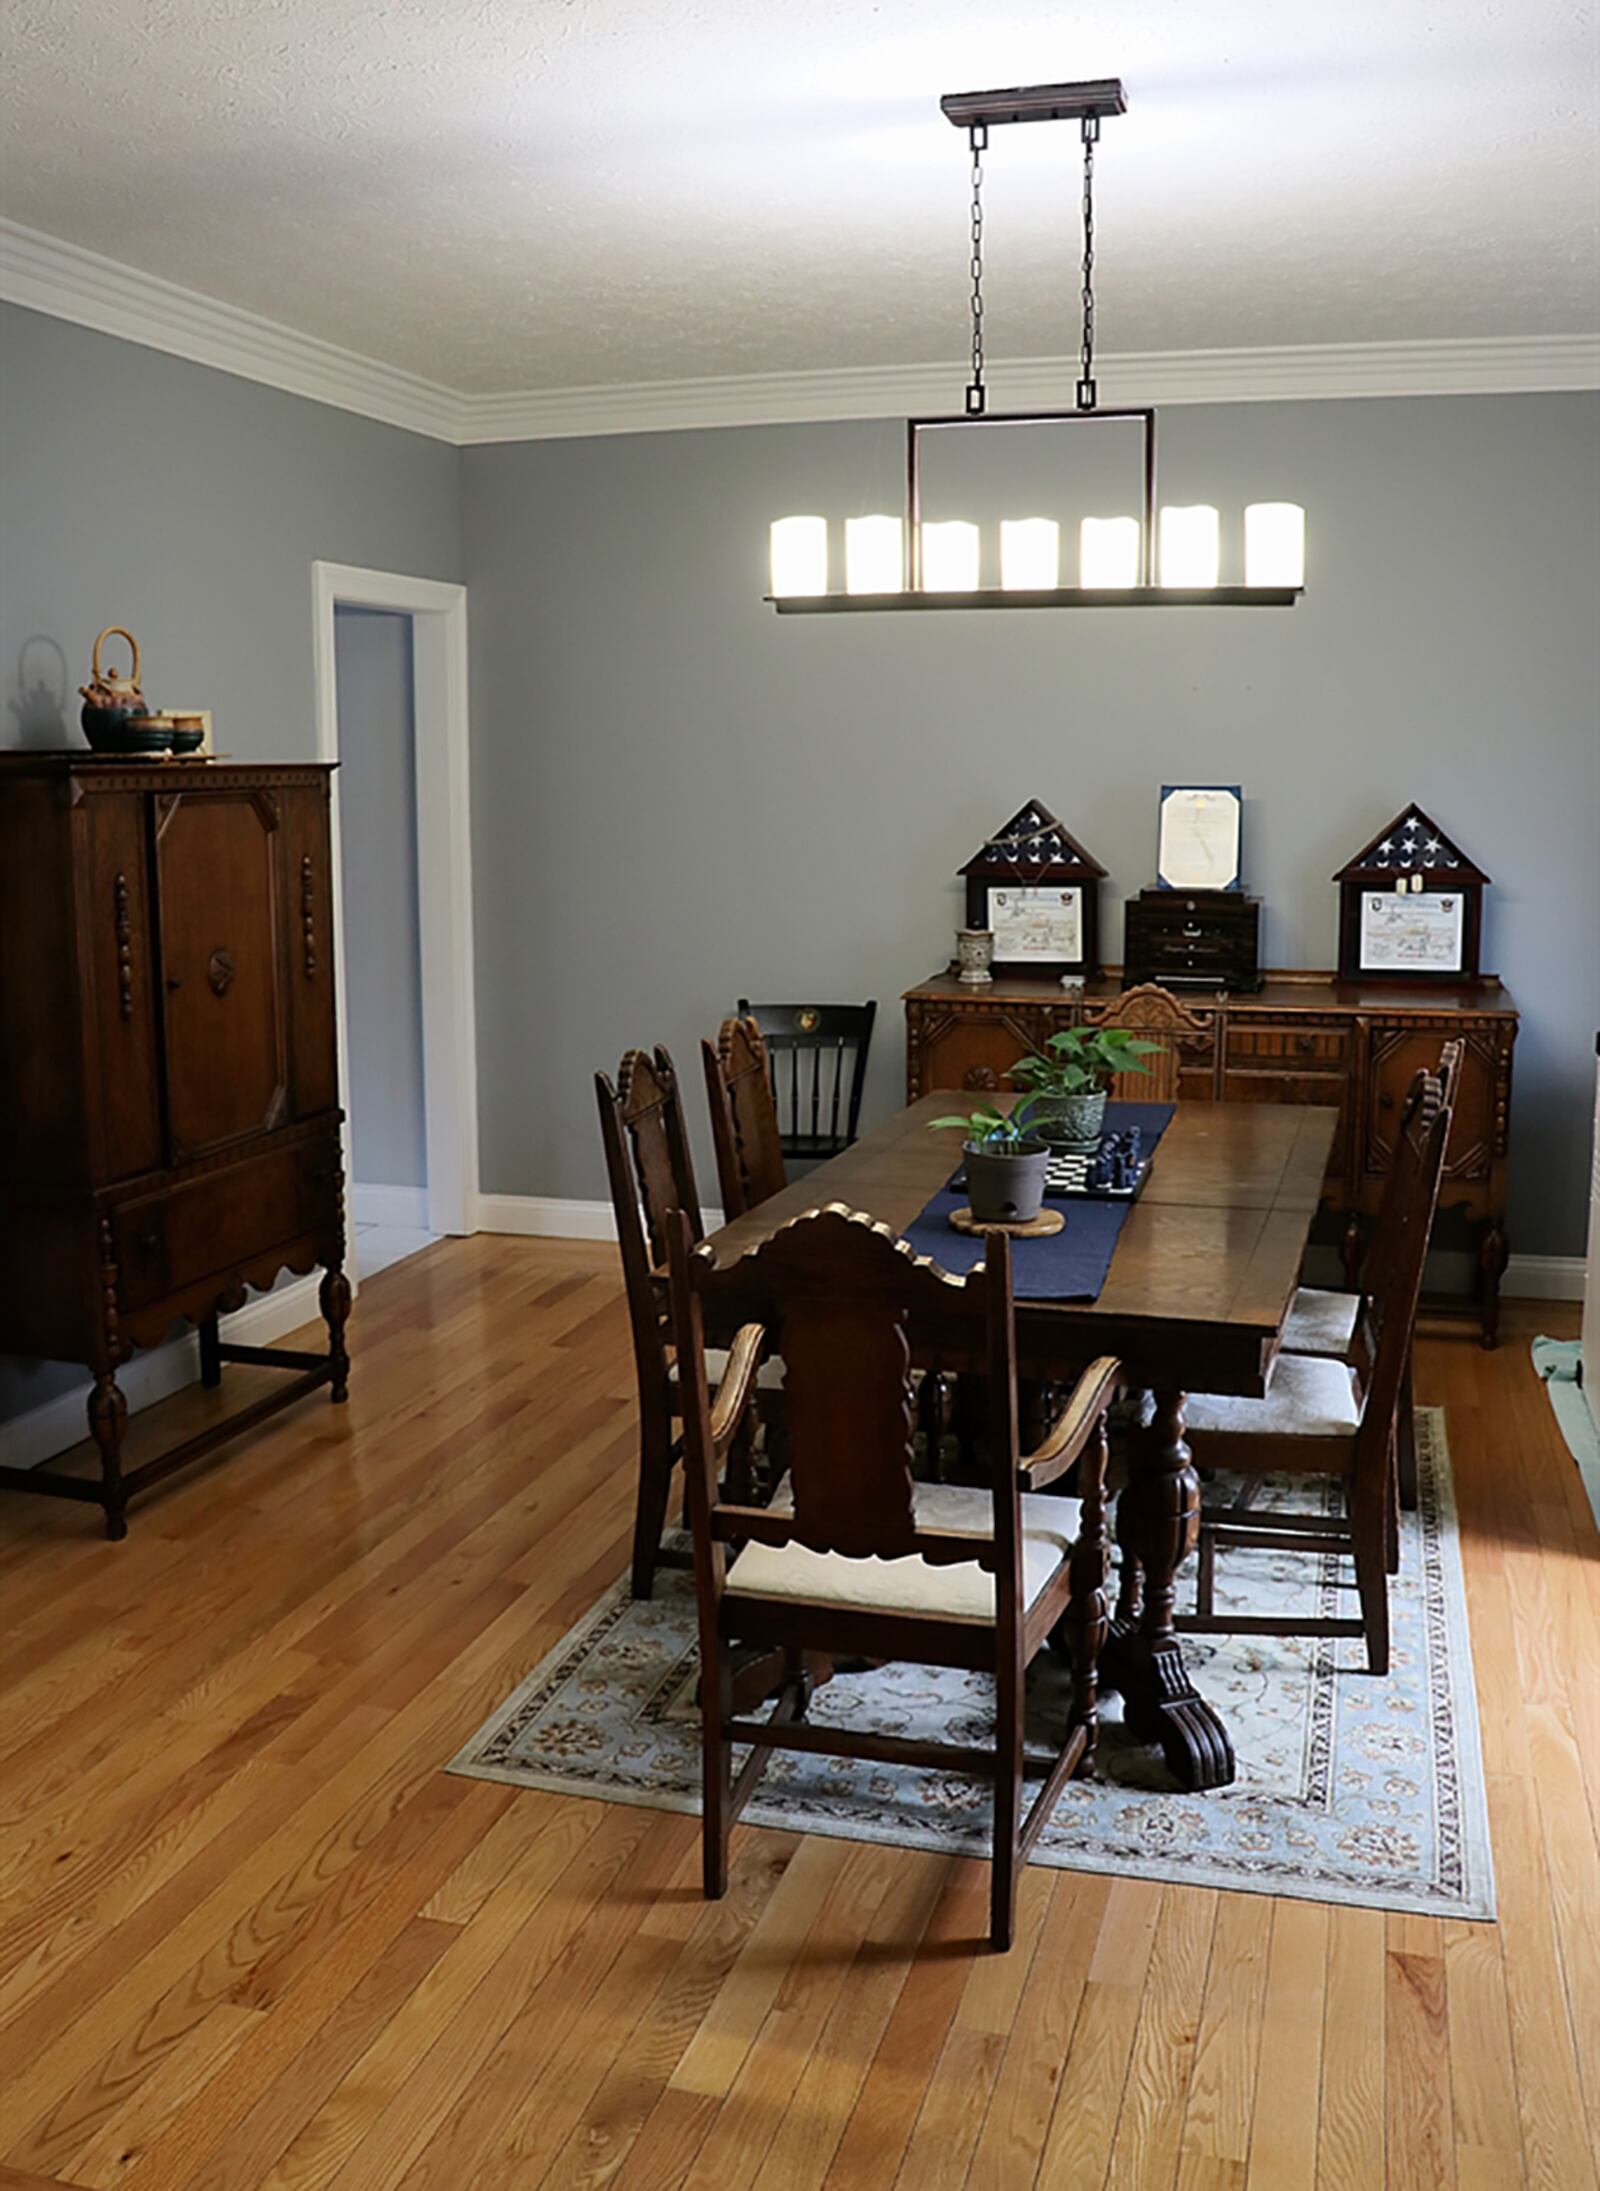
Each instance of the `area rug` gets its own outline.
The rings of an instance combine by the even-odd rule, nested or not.
[[[1359,1641],[1191,1636],[1184,1645],[1195,1684],[1222,1712],[1236,1748],[1238,1776],[1229,1788],[1196,1795],[1176,1790],[1159,1752],[1136,1743],[1121,1725],[1117,1698],[1106,1699],[1094,1776],[1069,1783],[1032,1856],[1049,1866],[1463,1918],[1492,1918],[1494,1890],[1471,1658],[1444,1412],[1418,1410],[1419,1508],[1403,1517],[1401,1571],[1392,1591],[1392,1674],[1368,1676]],[[635,1604],[621,1578],[468,1742],[448,1770],[510,1784],[684,1812],[699,1810],[698,1662],[692,1577],[663,1570],[652,1601]],[[774,1752],[743,1816],[750,1824],[987,1856],[991,1789],[962,1774]],[[838,1677],[818,1690],[810,1711],[815,1721],[976,1744],[992,1738],[992,1683],[987,1675],[906,1665]],[[1218,1604],[1257,1612],[1355,1609],[1353,1573],[1341,1558],[1238,1548],[1218,1555]],[[1065,1713],[1064,1675],[1045,1657],[1029,1673],[1030,1740],[1044,1747]],[[1337,1487],[1313,1478],[1274,1479],[1264,1503],[1332,1508]]]

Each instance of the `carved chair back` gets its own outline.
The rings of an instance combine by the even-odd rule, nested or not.
[[[674,1265],[674,1308],[685,1380],[686,1450],[697,1568],[720,1590],[725,1545],[740,1538],[884,1560],[916,1554],[934,1564],[973,1560],[996,1573],[999,1618],[1020,1617],[1017,1399],[1010,1246],[1002,1236],[986,1243],[986,1262],[965,1281],[943,1272],[876,1220],[836,1203],[798,1216],[722,1271],[709,1244],[691,1254],[688,1232],[679,1224],[682,1270]],[[792,1511],[736,1506],[721,1496],[707,1438],[699,1463],[690,1365],[699,1361],[706,1309],[715,1310],[720,1295],[761,1304],[761,1327],[769,1337],[780,1329]],[[912,1469],[915,1412],[911,1370],[913,1335],[931,1326],[946,1334],[968,1328],[962,1350],[986,1365],[995,1526],[990,1536],[917,1524]]]
[[[678,1080],[667,1051],[658,1046],[652,1054],[637,1048],[624,1053],[615,1086],[604,1072],[594,1075],[610,1192],[617,1226],[644,1425],[671,1440],[670,1329],[665,1281],[671,1220],[681,1212],[697,1242],[704,1232]]]
[[[755,1019],[764,1039],[780,1123],[782,1155],[789,1160],[818,1161],[840,1153],[856,1139],[876,1004],[873,1000],[863,1005],[755,1004],[741,998],[738,1008],[739,1019]]]
[[[702,1041],[702,1056],[724,1218],[732,1221],[781,1191],[787,1183],[779,1124],[766,1048],[760,1027],[753,1018],[732,1017],[722,1021],[715,1044]]]
[[[1086,1008],[1082,1023],[1092,1029],[1114,1029],[1136,1034],[1142,1039],[1161,1042],[1161,1049],[1142,1060],[1146,1070],[1117,1074],[1110,1093],[1114,1100],[1174,1101],[1178,1098],[1181,1051],[1183,1040],[1206,1036],[1212,1026],[1214,1014],[1196,1012],[1159,984],[1146,982],[1101,1005]]]

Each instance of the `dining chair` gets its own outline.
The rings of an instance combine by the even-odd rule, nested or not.
[[[682,1451],[675,1425],[679,1399],[666,1278],[669,1220],[680,1216],[696,1241],[703,1231],[679,1086],[668,1052],[658,1046],[653,1053],[634,1048],[624,1053],[615,1086],[605,1072],[596,1073],[595,1080],[607,1172],[621,1256],[638,1393],[640,1453],[631,1574],[633,1596],[650,1598],[657,1564],[683,1565],[684,1560],[660,1547],[674,1466]]]
[[[1347,1362],[1327,1357],[1279,1354],[1263,1399],[1191,1395],[1185,1411],[1196,1463],[1254,1478],[1281,1472],[1339,1477],[1346,1485],[1346,1514],[1288,1512],[1252,1505],[1247,1491],[1233,1507],[1201,1507],[1196,1610],[1175,1623],[1185,1632],[1365,1638],[1368,1671],[1385,1675],[1389,1665],[1388,1577],[1399,1565],[1394,1441],[1401,1386],[1409,1354],[1452,1112],[1432,1077],[1396,1145],[1396,1205],[1379,1289],[1363,1298],[1372,1364],[1362,1390]],[[1353,1555],[1360,1617],[1218,1614],[1215,1604],[1216,1554],[1225,1545]]]
[[[1396,1186],[1400,1177],[1399,1154],[1408,1123],[1428,1090],[1430,1075],[1422,1068],[1414,1077],[1397,1122],[1393,1154],[1380,1207],[1361,1267],[1362,1288],[1349,1291],[1301,1286],[1297,1291],[1281,1344],[1286,1353],[1332,1358],[1347,1362],[1362,1381],[1370,1369],[1364,1342],[1363,1301],[1378,1281],[1395,1218]],[[1397,1418],[1397,1460],[1400,1503],[1408,1510],[1416,1509],[1417,1494],[1412,1365],[1408,1354],[1402,1381]],[[1437,1100],[1450,1100],[1465,1046],[1458,1037],[1444,1044],[1432,1079],[1437,1083]]]
[[[787,1183],[779,1122],[765,1042],[759,1024],[751,1017],[730,1017],[721,1023],[715,1044],[702,1040],[702,1058],[724,1218],[729,1222],[783,1190]]]
[[[701,1649],[704,1890],[713,1899],[726,1891],[730,1829],[774,1748],[971,1773],[994,1781],[994,1826],[990,1937],[1001,1950],[1013,1939],[1018,1871],[1071,1775],[1086,1768],[1095,1749],[1097,1661],[1106,1628],[1105,1413],[1122,1380],[1116,1360],[1095,1361],[1040,1449],[1020,1455],[1010,1242],[992,1237],[981,1270],[965,1281],[947,1275],[870,1217],[835,1204],[797,1216],[723,1272],[682,1213],[671,1225],[672,1299],[683,1367],[685,1443]],[[947,1742],[807,1723],[806,1652],[982,1670],[995,1676],[994,1739]],[[992,1481],[983,1489],[914,1483],[911,1333],[930,1326],[952,1332],[987,1372]],[[718,1494],[723,1457],[749,1408],[757,1365],[780,1323],[789,1424],[789,1482],[770,1508],[737,1507]],[[1071,1647],[1074,1680],[1059,1749],[1024,1753],[1024,1674],[1053,1636]],[[739,1718],[733,1708],[730,1654],[744,1644],[781,1654],[788,1672],[767,1719]],[[702,1365],[703,1316],[730,1292],[762,1303],[762,1320],[740,1326],[715,1404]],[[1041,1494],[1081,1458],[1078,1499]],[[1038,1773],[1044,1782],[1024,1816],[1023,1777]],[[751,1753],[734,1776],[733,1746]]]
[[[1155,982],[1134,987],[1098,1006],[1087,1006],[1081,1020],[1086,1028],[1123,1030],[1162,1045],[1143,1059],[1145,1070],[1117,1074],[1110,1092],[1114,1100],[1175,1101],[1179,1097],[1182,1051],[1185,1043],[1208,1041],[1214,1014],[1194,1011],[1178,997]]]
[[[780,1148],[786,1161],[815,1162],[840,1154],[856,1140],[876,1008],[875,999],[862,1005],[753,1004],[741,997],[737,1008],[740,1019],[754,1019],[763,1034],[780,1122]]]

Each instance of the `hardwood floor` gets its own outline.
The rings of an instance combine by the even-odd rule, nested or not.
[[[363,1286],[349,1410],[312,1398],[220,1463],[141,1504],[124,1546],[104,1544],[88,1511],[8,1497],[0,1511],[0,2191],[488,2191],[550,2187],[1102,2187],[1131,2191],[1595,2190],[1600,2104],[1600,1541],[1526,1352],[1532,1330],[1575,1331],[1574,1310],[1512,1307],[1498,1354],[1451,1334],[1420,1347],[1420,1396],[1450,1409],[1502,1915],[1492,1927],[1030,1869],[1009,1958],[984,1953],[986,1866],[922,1853],[743,1829],[726,1902],[700,1900],[696,1820],[447,1778],[438,1767],[626,1562],[633,1461],[628,1347],[612,1250],[490,1237],[440,1243]],[[132,1426],[134,1449],[217,1404],[196,1392]]]

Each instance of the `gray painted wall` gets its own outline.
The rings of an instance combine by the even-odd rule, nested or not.
[[[412,627],[409,615],[339,606],[335,616],[339,735],[348,1089],[353,1180],[365,1184],[425,1186],[427,1180],[422,1037]]]
[[[881,1002],[867,1119],[899,1101],[904,1052],[898,993],[943,962],[960,908],[954,870],[1026,796],[1046,800],[1109,869],[1106,953],[1119,956],[1122,898],[1153,878],[1156,789],[1163,780],[1242,781],[1247,791],[1246,879],[1264,898],[1270,963],[1330,967],[1336,954],[1334,870],[1407,800],[1418,799],[1491,874],[1485,954],[1523,1007],[1514,1110],[1512,1247],[1528,1254],[1582,1251],[1600,971],[1600,669],[1593,608],[1600,593],[1600,398],[1564,395],[1179,408],[1162,417],[1162,499],[1215,502],[1235,539],[1246,500],[1295,498],[1309,509],[1309,592],[1295,611],[780,619],[762,601],[768,520],[801,509],[845,515],[900,505],[901,429],[872,422],[468,448],[462,458],[472,613],[476,898],[484,1187],[490,1191],[597,1197],[605,1192],[589,1076],[631,1044],[661,1041],[697,1077],[696,1043],[742,993]],[[1009,465],[990,497],[942,451],[932,514],[1076,514],[1067,469],[1092,462],[1100,510],[1133,506],[1102,426],[1046,451],[1023,434],[986,438],[981,462]]]
[[[458,582],[462,574],[457,452],[434,441],[16,307],[0,307],[0,668],[5,700],[0,743],[54,745],[78,740],[76,688],[87,679],[93,636],[110,622],[131,627],[144,649],[146,694],[154,706],[212,708],[218,748],[243,759],[298,759],[314,752],[311,562],[322,559]]]
[[[449,580],[463,576],[457,452],[433,441],[19,308],[0,306],[0,744],[78,742],[76,687],[87,679],[93,636],[108,622],[129,625],[144,647],[146,692],[153,705],[211,707],[219,749],[245,759],[299,758],[314,752],[311,563],[322,559]],[[43,1402],[76,1380],[70,1370],[0,1361],[0,1420]]]

